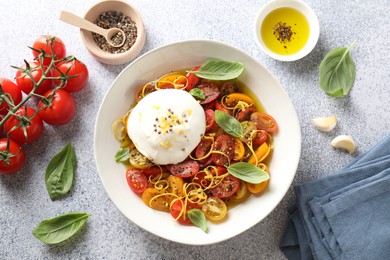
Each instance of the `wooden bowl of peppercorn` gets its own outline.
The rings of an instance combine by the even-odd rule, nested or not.
[[[126,38],[125,43],[120,47],[116,47],[110,46],[104,36],[81,29],[80,32],[82,40],[90,53],[98,60],[103,63],[108,64],[115,65],[127,63],[136,57],[142,49],[145,43],[145,32],[143,22],[139,13],[136,8],[127,2],[119,0],[104,0],[93,5],[87,12],[84,17],[87,20],[105,29],[116,27],[121,29],[124,31]]]

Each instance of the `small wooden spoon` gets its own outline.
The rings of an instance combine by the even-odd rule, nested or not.
[[[101,35],[104,36],[108,43],[109,44],[114,47],[121,47],[124,43],[126,39],[126,36],[123,30],[116,28],[105,29],[98,26],[85,19],[66,11],[62,11],[60,16],[60,20],[67,23],[75,26]],[[118,44],[113,42],[112,38],[117,34],[121,36],[122,36],[122,42]]]

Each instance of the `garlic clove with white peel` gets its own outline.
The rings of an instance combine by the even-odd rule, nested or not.
[[[332,116],[328,117],[321,117],[313,118],[312,121],[313,125],[318,129],[325,132],[328,132],[334,129],[337,123],[337,121],[336,116]]]
[[[335,148],[343,149],[350,153],[350,154],[352,153],[356,150],[356,146],[354,141],[352,137],[348,135],[339,135],[332,140],[330,144]]]

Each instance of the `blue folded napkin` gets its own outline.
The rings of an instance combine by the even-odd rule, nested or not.
[[[295,187],[295,191],[297,199],[296,205],[289,210],[290,219],[280,244],[281,249],[288,259],[355,259],[373,259],[377,260],[384,259],[390,259],[390,135],[367,152],[359,156],[355,161],[343,168],[339,172]]]

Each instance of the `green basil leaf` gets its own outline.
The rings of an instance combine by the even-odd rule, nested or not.
[[[120,150],[115,154],[115,161],[118,162],[124,162],[129,160],[130,158],[130,149],[128,148],[124,148]]]
[[[204,214],[201,210],[197,209],[190,209],[192,210],[188,211],[188,217],[193,224],[201,229],[202,229],[206,234],[208,229],[207,224],[206,218]]]
[[[219,110],[215,110],[215,120],[218,125],[229,135],[241,138],[244,136],[243,132],[243,128],[239,121],[235,118],[231,116],[226,113]]]
[[[49,244],[56,244],[62,242],[76,234],[80,230],[85,226],[88,217],[92,215],[80,212],[74,213],[67,213],[51,219],[45,220],[39,223],[37,227],[33,230],[32,234],[38,239],[44,243]]]
[[[74,173],[76,166],[76,159],[75,152],[71,144],[69,143],[60,150],[51,160],[48,165],[46,170],[45,179],[46,187],[50,197],[53,201],[61,198],[67,194],[70,190],[73,183]]]
[[[263,182],[269,179],[269,174],[252,164],[245,162],[239,162],[231,165],[227,167],[228,172],[232,175],[246,182],[255,184]]]
[[[206,99],[205,98],[205,95],[203,91],[198,88],[194,88],[190,90],[189,93],[193,96],[202,100]]]
[[[244,70],[244,66],[241,62],[237,62],[211,59],[205,62],[200,67],[197,71],[190,71],[199,77],[206,79],[213,80],[229,80],[237,78]]]
[[[348,94],[352,87],[355,79],[355,65],[350,55],[350,51],[355,43],[352,43],[351,45],[345,48],[337,48],[331,51],[327,54],[323,60],[320,65],[320,86],[325,92],[327,94],[331,96],[338,97],[344,96]]]

